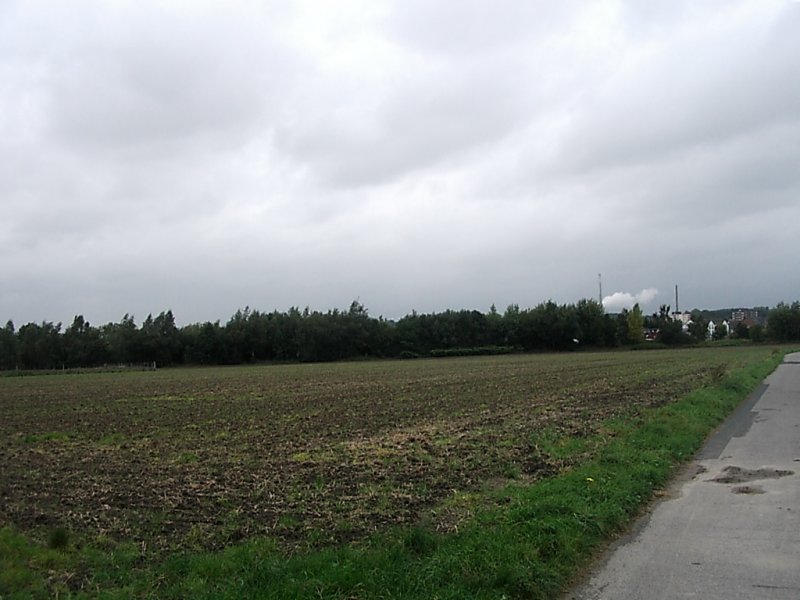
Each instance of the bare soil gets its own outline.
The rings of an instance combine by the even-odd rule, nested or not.
[[[705,383],[720,370],[736,367],[737,351],[684,350],[679,352],[659,352],[538,355],[335,364],[163,370],[155,372],[0,377],[0,522],[41,537],[60,526],[79,538],[132,541],[157,551],[180,546],[215,548],[255,535],[270,535],[286,548],[359,540],[377,529],[431,518],[442,529],[454,529],[469,513],[469,493],[513,479],[536,480],[569,467],[614,433],[606,424],[613,418],[635,419],[637,413],[668,402]],[[537,442],[545,432],[552,437],[591,441],[567,458],[555,456]]]

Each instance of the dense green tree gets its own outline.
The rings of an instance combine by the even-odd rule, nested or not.
[[[139,361],[139,331],[135,323],[133,316],[126,313],[119,323],[109,323],[100,328],[100,332],[107,348],[110,362],[116,364],[130,364]]]
[[[285,313],[279,313],[275,314],[275,326],[273,338],[273,343],[276,359],[284,361],[295,361],[300,359],[300,350],[299,346],[300,340],[300,331],[303,315],[297,307],[292,307]]]
[[[91,327],[90,323],[81,315],[76,315],[71,325],[63,333],[63,344],[64,362],[67,367],[91,367],[101,365],[108,361],[109,354],[106,342],[98,329]]]
[[[539,305],[534,308],[520,312],[519,317],[516,338],[525,350],[565,350],[577,347],[580,331],[575,306],[569,305],[558,306],[552,300]]]
[[[658,341],[667,345],[680,345],[690,343],[693,339],[683,331],[683,325],[681,321],[670,319],[663,322],[659,327]]]
[[[619,343],[625,345],[629,344],[629,333],[628,315],[630,311],[624,308],[621,312],[616,315],[615,322],[615,329],[616,337],[619,341]]]
[[[627,326],[627,341],[632,344],[642,343],[645,341],[644,332],[644,316],[638,303],[626,314]]]
[[[509,344],[507,337],[507,328],[502,315],[497,311],[496,306],[492,304],[489,312],[486,316],[486,336],[490,345],[504,346]]]
[[[683,325],[681,321],[674,319],[671,314],[669,305],[661,304],[658,311],[646,320],[646,326],[657,329],[658,333],[657,341],[666,345],[679,345],[691,343],[692,339],[683,331]]]
[[[139,363],[149,363],[156,362],[157,366],[164,364],[160,360],[160,340],[159,333],[154,321],[152,314],[148,314],[142,323],[137,335],[133,350],[134,362]]]
[[[800,301],[796,301],[791,304],[780,303],[773,309],[769,313],[767,328],[767,334],[770,339],[781,342],[796,341],[800,340]]]
[[[8,370],[15,369],[19,365],[18,358],[18,342],[13,321],[9,320],[6,324],[0,331],[0,370]]]
[[[176,326],[172,310],[160,313],[154,318],[150,313],[142,324],[140,329],[135,337],[136,342],[133,346],[132,354],[136,363],[149,363],[154,362],[158,366],[167,366],[182,362],[182,350],[179,331]]]
[[[225,333],[219,322],[212,323],[208,322],[201,324],[195,324],[187,326],[181,329],[180,336],[186,362],[205,365],[216,364],[228,364],[228,359],[224,339]]]
[[[510,304],[507,307],[503,315],[503,321],[506,337],[506,343],[513,346],[521,346],[521,342],[519,338],[519,328],[521,320],[521,312],[518,304]]]
[[[486,314],[473,310],[447,310],[441,313],[419,314],[414,311],[396,323],[372,317],[361,303],[355,300],[346,310],[314,311],[292,307],[286,312],[261,313],[248,308],[237,310],[223,327],[219,322],[188,325],[179,330],[171,310],[148,316],[139,328],[131,315],[126,314],[121,321],[94,328],[79,314],[62,334],[60,323],[30,323],[17,330],[10,320],[0,332],[0,369],[35,369],[91,366],[106,363],[155,363],[162,366],[187,362],[197,364],[228,364],[269,360],[290,361],[330,361],[356,358],[479,353],[501,346],[529,350],[568,350],[583,346],[613,346],[619,343],[634,344],[643,341],[643,325],[659,329],[659,340],[667,345],[707,339],[707,323],[703,313],[695,311],[689,335],[684,334],[680,322],[672,319],[667,304],[645,319],[638,305],[615,316],[606,314],[601,304],[593,300],[582,300],[575,304],[558,305],[551,300],[523,310],[512,303],[501,316],[493,305]],[[800,339],[800,302],[789,305],[781,304],[770,312],[769,337],[779,341]],[[734,333],[738,338],[748,335],[757,342],[766,335],[762,327],[754,326],[748,330],[741,322]]]
[[[692,314],[692,319],[689,324],[688,332],[695,342],[701,342],[706,340],[708,336],[708,323],[701,313],[696,312]]]
[[[171,310],[167,310],[166,312],[162,312],[154,319],[153,323],[159,339],[158,351],[154,359],[159,365],[169,365],[181,363],[183,356],[182,348],[179,331],[176,325],[174,316]]]
[[[225,339],[227,346],[228,354],[227,359],[223,362],[235,364],[245,362],[251,362],[255,360],[256,350],[256,346],[254,336],[254,329],[251,325],[250,319],[251,317],[249,306],[242,310],[237,310],[227,323],[225,327]]]
[[[738,321],[735,325],[733,330],[732,337],[739,339],[749,339],[749,328],[747,324],[742,321]]]
[[[609,340],[606,316],[603,306],[598,302],[592,299],[582,299],[575,305],[575,316],[577,320],[579,329],[578,338],[581,345],[594,346],[606,346],[613,345],[613,339]]]
[[[29,323],[20,327],[18,333],[19,359],[22,367],[28,369],[52,369],[64,367],[60,332],[62,323],[55,324],[45,321],[40,324]]]
[[[273,342],[276,325],[271,314],[260,313],[259,311],[252,311],[247,321],[248,335],[251,345],[251,358],[256,361],[271,360],[275,358],[275,351]]]

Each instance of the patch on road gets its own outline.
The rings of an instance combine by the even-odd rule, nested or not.
[[[795,474],[793,471],[768,468],[764,468],[753,470],[743,468],[735,466],[729,466],[724,468],[722,474],[708,481],[726,484],[732,484],[745,483],[756,480],[765,479],[776,479]]]
[[[743,486],[739,486],[735,487],[730,491],[737,494],[762,494],[766,493],[764,489],[760,486],[754,485],[747,485]]]

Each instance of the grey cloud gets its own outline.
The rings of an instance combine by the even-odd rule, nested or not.
[[[226,136],[247,136],[271,108],[278,89],[291,74],[291,60],[276,39],[255,25],[241,4],[213,10],[182,11],[167,7],[139,11],[139,4],[100,4],[88,11],[71,6],[48,6],[46,10],[21,10],[10,37],[21,45],[7,51],[4,63],[16,59],[26,60],[37,74],[35,86],[42,98],[44,135],[50,135],[72,150],[95,146],[101,153],[133,145],[145,145],[150,152],[157,151],[157,144],[182,140],[191,145],[208,136],[218,136],[224,145]]]
[[[527,42],[538,36],[545,36],[562,28],[578,10],[580,4],[570,1],[555,3],[541,1],[518,2],[514,0],[451,2],[447,0],[408,0],[395,3],[387,21],[391,32],[404,42],[418,48],[422,52],[430,51],[460,58],[467,55],[489,51],[522,42]]]
[[[269,120],[278,109],[280,87],[290,78],[292,59],[261,22],[275,11],[250,13],[251,7],[241,4],[185,12],[176,7],[142,9],[141,3],[92,4],[91,7],[17,5],[8,7],[0,67],[8,77],[1,82],[0,104],[8,118],[0,118],[0,153],[5,233],[0,242],[6,249],[18,245],[37,251],[57,239],[71,247],[87,237],[105,241],[107,231],[123,239],[133,230],[169,221],[179,228],[196,219],[224,210],[241,178],[237,155],[247,160],[241,149],[260,136],[269,136]]]
[[[525,97],[520,87],[511,83],[506,75],[500,77],[492,73],[455,68],[443,71],[434,70],[423,75],[411,78],[371,110],[338,113],[335,108],[317,115],[299,132],[295,129],[278,136],[279,143],[299,159],[311,165],[315,174],[324,182],[328,181],[346,187],[386,182],[419,169],[435,167],[443,161],[458,157],[476,146],[493,142],[503,137],[524,117]]]
[[[651,0],[647,2],[640,2],[636,0],[624,0],[620,5],[622,21],[628,34],[634,37],[651,38],[655,36],[668,35],[671,29],[678,25],[687,18],[691,7],[683,0]],[[705,1],[704,7],[708,6],[711,2]],[[721,4],[721,0],[717,0],[714,4]]]
[[[369,70],[348,73],[346,77],[305,65],[296,94],[302,91],[305,101],[293,106],[277,131],[277,146],[308,166],[310,176],[340,187],[381,184],[429,168],[450,167],[474,150],[503,140],[509,133],[519,130],[558,99],[551,78],[567,78],[563,71],[546,65],[547,50],[530,34],[532,27],[520,13],[541,15],[534,26],[551,35],[542,21],[568,21],[567,5],[551,11],[518,3],[500,6],[478,3],[446,3],[396,4],[379,33],[383,42],[391,44],[396,56],[387,71],[378,75]],[[427,21],[448,23],[445,35],[431,33],[431,41],[438,39],[453,50],[421,59],[418,53],[427,44],[414,36],[423,35]],[[458,41],[479,40],[476,52],[465,51]],[[307,102],[309,98],[325,97],[327,103]],[[497,53],[483,45],[501,49]]]
[[[346,307],[356,296],[374,313],[396,318],[413,309],[478,308],[595,297],[597,271],[609,290],[669,289],[680,283],[687,306],[772,303],[797,296],[798,265],[775,257],[795,243],[790,225],[798,220],[800,146],[798,5],[786,2],[626,3],[413,2],[378,4],[353,0],[329,9],[321,5],[279,6],[256,2],[155,4],[150,2],[0,3],[0,319],[67,321],[79,311],[94,323],[173,308],[180,322],[225,318],[244,303],[263,309]]]
[[[190,143],[205,135],[217,135],[223,138],[229,135],[246,136],[268,108],[273,85],[279,85],[280,73],[249,69],[251,54],[268,53],[257,58],[276,65],[281,62],[270,56],[269,44],[254,45],[251,40],[241,40],[242,31],[230,31],[222,38],[213,35],[213,23],[189,24],[190,29],[178,19],[160,23],[156,30],[141,30],[150,25],[143,23],[120,40],[101,40],[83,49],[80,58],[56,66],[52,92],[53,126],[59,136],[66,137],[68,142],[110,144],[150,144],[178,139]]]
[[[650,161],[705,144],[715,144],[751,134],[763,128],[797,121],[800,117],[800,41],[787,21],[797,22],[800,5],[783,10],[761,28],[746,29],[740,27],[697,39],[688,36],[676,45],[664,48],[655,58],[644,61],[610,78],[600,93],[585,103],[561,152],[562,159],[573,171]],[[729,36],[739,36],[735,44],[730,44]]]
[[[800,161],[800,148],[797,143],[800,128],[799,124],[791,127],[783,126],[762,130],[756,134],[736,139],[727,143],[692,147],[660,161],[642,165],[636,164],[585,175],[601,197],[619,196],[622,209],[632,216],[643,218],[661,227],[678,227],[682,225],[716,223],[743,216],[763,213],[796,206],[796,196],[800,186],[800,176],[792,166]]]

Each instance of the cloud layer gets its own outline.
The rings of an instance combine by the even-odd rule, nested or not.
[[[172,308],[180,322],[223,319],[244,304],[267,310],[309,305],[315,308],[344,307],[357,297],[374,313],[396,318],[414,309],[475,308],[594,298],[598,271],[612,290],[680,287],[685,308],[768,304],[799,298],[800,262],[781,258],[797,244],[791,224],[800,217],[800,4],[784,0],[717,2],[483,2],[417,1],[273,2],[75,2],[68,5],[10,0],[0,11],[0,320],[69,320],[79,312],[95,323]],[[606,307],[651,303],[644,293],[610,295]]]

